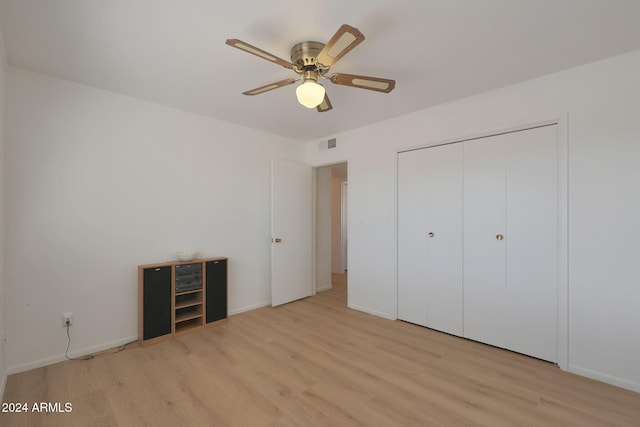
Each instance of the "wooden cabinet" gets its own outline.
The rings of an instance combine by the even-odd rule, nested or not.
[[[227,316],[227,258],[217,257],[184,262],[171,262],[138,266],[139,308],[139,341],[142,346],[152,344],[226,320]]]
[[[552,125],[401,153],[398,157],[398,261],[398,318],[446,332],[551,361],[557,361],[558,314],[559,224],[560,219],[557,127]]]

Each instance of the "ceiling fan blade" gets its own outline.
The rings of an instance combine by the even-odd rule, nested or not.
[[[331,66],[365,39],[364,35],[357,29],[344,23],[338,30],[316,57],[316,61],[324,66],[329,67]]]
[[[316,108],[318,112],[324,112],[328,111],[332,109],[332,105],[325,91],[325,95],[324,99],[321,104],[319,104]]]
[[[330,79],[334,84],[343,85],[387,93],[394,89],[395,85],[395,80],[379,78],[348,74],[341,74],[340,73],[331,75]]]
[[[243,95],[249,95],[251,96],[256,95],[278,88],[292,84],[297,80],[295,79],[286,79],[277,82],[266,85],[244,92],[243,91]]]
[[[275,56],[267,52],[249,44],[240,40],[236,39],[227,39],[226,44],[262,58],[289,69],[293,69],[293,64],[290,62]]]

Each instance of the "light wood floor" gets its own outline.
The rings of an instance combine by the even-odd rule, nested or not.
[[[427,425],[450,426],[466,425],[507,426],[640,426],[640,394],[563,372],[552,364],[402,322],[382,319],[346,308],[345,280],[337,280],[333,289],[313,297],[276,308],[263,308],[234,316],[225,324],[147,348],[131,347],[122,352],[85,361],[69,361],[8,377],[5,402],[71,402],[72,413],[36,414],[0,414],[1,426],[255,426],[394,426]]]

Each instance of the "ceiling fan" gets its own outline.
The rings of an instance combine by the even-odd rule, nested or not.
[[[324,88],[317,80],[326,79],[335,84],[342,85],[388,93],[395,87],[395,80],[341,73],[329,74],[330,67],[365,39],[364,35],[357,29],[346,24],[341,26],[326,45],[320,42],[312,41],[301,42],[293,46],[291,50],[291,62],[282,59],[238,39],[226,39],[226,44],[257,56],[294,71],[299,77],[286,79],[243,92],[244,95],[257,95],[278,88],[292,84],[300,79],[304,82],[295,89],[298,101],[307,108],[315,108],[320,112],[331,110],[332,106]]]

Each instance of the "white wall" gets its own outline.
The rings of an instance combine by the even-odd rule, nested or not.
[[[568,210],[569,248],[569,320],[568,367],[571,371],[635,390],[640,392],[640,274],[638,269],[640,230],[640,51],[631,53],[418,112],[338,135],[339,145],[335,150],[319,151],[315,140],[306,144],[308,161],[313,164],[325,164],[349,158],[349,306],[392,319],[396,317],[395,234],[395,153],[400,149],[458,139],[515,125],[568,116],[569,170]]]
[[[0,401],[2,401],[6,382],[5,344],[4,341],[5,332],[4,309],[5,305],[4,286],[4,268],[5,238],[4,234],[5,226],[5,217],[4,213],[5,209],[5,172],[5,163],[4,150],[5,152],[4,131],[5,127],[4,122],[6,75],[7,66],[3,40],[0,31]]]
[[[60,360],[68,343],[60,320],[61,312],[74,312],[71,353],[85,353],[137,338],[137,265],[172,260],[177,249],[197,249],[200,256],[229,256],[229,309],[231,314],[270,303],[270,157],[302,158],[301,144],[283,138],[146,102],[10,67],[7,85],[6,137],[7,161],[6,213],[7,217],[5,297],[8,372],[16,372]]]

